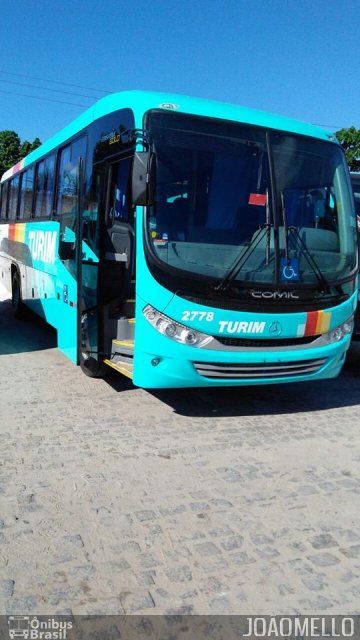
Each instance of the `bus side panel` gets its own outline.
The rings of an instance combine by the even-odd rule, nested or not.
[[[0,224],[0,271],[1,283],[9,293],[11,295],[12,288],[11,275],[11,264],[12,262],[11,257],[8,253],[8,234],[9,224]]]
[[[59,256],[59,223],[55,221],[39,222],[19,223],[0,226],[0,244],[2,281],[11,294],[11,265],[16,265],[20,272],[23,302],[34,312],[42,317],[58,331],[58,346],[70,360],[77,363],[77,291],[75,259],[61,260]]]
[[[75,257],[61,260],[59,256],[59,242],[60,226],[58,221],[42,222],[26,225],[26,239],[31,258],[27,271],[27,287],[28,299],[32,308],[46,319],[46,321],[57,329],[58,337],[58,347],[72,362],[77,363],[77,289]]]

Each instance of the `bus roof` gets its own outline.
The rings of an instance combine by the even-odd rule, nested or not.
[[[175,110],[182,113],[209,117],[255,125],[281,130],[336,142],[335,136],[330,132],[311,124],[271,113],[231,104],[186,96],[165,93],[138,91],[126,91],[108,95],[97,102],[55,135],[3,174],[1,181],[4,181],[59,146],[99,118],[119,109],[130,108],[134,111],[136,126],[141,127],[142,117],[145,112],[151,109],[161,108],[167,110]]]

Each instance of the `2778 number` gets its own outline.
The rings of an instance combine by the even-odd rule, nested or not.
[[[196,321],[194,320],[202,321],[204,320],[210,322],[214,319],[214,314],[213,312],[199,311],[184,311],[182,315],[182,321],[186,322],[187,321]]]

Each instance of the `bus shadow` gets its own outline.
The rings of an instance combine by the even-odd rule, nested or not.
[[[292,414],[332,409],[360,405],[360,397],[359,381],[360,373],[360,342],[351,346],[343,371],[338,378],[329,380],[321,380],[314,382],[243,387],[174,389],[170,390],[152,390],[147,392],[156,398],[171,407],[176,414],[188,417],[220,417],[253,416]]]
[[[26,308],[23,319],[17,319],[12,316],[11,300],[0,301],[0,355],[7,355],[21,353],[39,351],[57,347],[57,337],[56,330],[39,317]]]

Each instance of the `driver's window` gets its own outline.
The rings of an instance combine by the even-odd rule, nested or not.
[[[105,175],[104,171],[98,171],[96,170],[93,175],[91,188],[90,192],[87,196],[83,213],[83,254],[85,251],[85,259],[88,260],[90,255],[92,260],[99,259],[100,249],[100,217],[99,213],[100,201],[104,188]]]
[[[129,180],[131,164],[131,158],[126,158],[115,164],[111,168],[111,189],[109,205],[112,210],[114,222],[130,222],[131,216],[131,206],[129,196]]]

